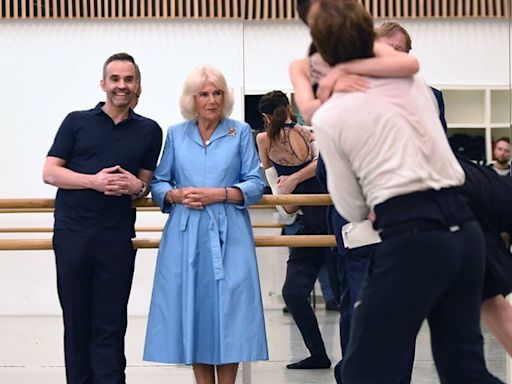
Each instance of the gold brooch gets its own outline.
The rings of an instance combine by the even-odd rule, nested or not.
[[[236,132],[236,129],[234,128],[230,128],[228,131],[228,135],[231,136],[235,136]]]

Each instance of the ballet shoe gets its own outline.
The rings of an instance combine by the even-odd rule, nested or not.
[[[328,355],[318,355],[314,356],[311,356],[307,358],[297,362],[289,364],[286,367],[289,369],[327,369],[331,367],[331,362],[327,356]]]

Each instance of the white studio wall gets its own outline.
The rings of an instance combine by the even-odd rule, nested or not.
[[[0,193],[1,197],[14,196],[52,196],[55,190],[40,183],[41,164],[62,120],[71,110],[90,109],[99,101],[105,98],[99,86],[103,61],[113,53],[125,51],[131,53],[139,64],[142,74],[143,93],[137,111],[156,120],[164,130],[171,124],[182,120],[178,106],[178,100],[185,77],[197,66],[203,64],[215,65],[223,71],[236,92],[238,100],[243,82],[243,39],[241,23],[225,22],[218,23],[181,21],[169,23],[157,21],[23,21],[9,22],[3,21],[0,25],[2,61],[0,65],[0,83],[3,89],[2,106],[5,114],[1,155],[2,164],[10,164],[12,155],[19,158],[22,152],[24,161],[4,170],[0,176],[0,185],[14,185],[15,189]],[[241,117],[240,108],[233,113],[235,118]]]
[[[184,79],[197,65],[210,64],[219,68],[226,76],[235,93],[236,107],[232,117],[241,118],[243,75],[243,43],[242,24],[237,22],[141,21],[75,21],[2,21],[0,28],[2,60],[0,65],[1,103],[4,116],[0,149],[0,160],[5,166],[0,175],[0,184],[9,189],[0,193],[0,198],[51,197],[55,196],[55,188],[43,184],[41,180],[42,163],[61,122],[69,111],[92,108],[105,97],[99,86],[103,61],[113,53],[125,51],[134,56],[141,69],[143,91],[137,111],[156,120],[161,126],[165,134],[168,126],[183,120],[179,112],[178,101]],[[53,253],[40,251],[0,252],[0,315],[23,314],[59,314],[60,310],[57,299]],[[147,314],[156,250],[142,250],[139,255],[130,310],[130,314]],[[3,227],[28,226],[52,226],[52,215],[35,213],[31,215],[14,214],[0,215],[0,222]],[[157,213],[152,215],[140,215],[142,225],[160,225],[166,218]],[[22,237],[27,235],[5,234],[3,238]],[[34,237],[48,237],[47,233]]]
[[[411,53],[419,59],[421,66],[421,73],[431,85],[509,85],[509,27],[508,20],[482,20],[398,20],[411,34],[413,48]],[[294,23],[246,23],[244,28],[245,36],[244,52],[245,56],[245,90],[254,93],[262,90],[283,89],[291,89],[287,74],[289,62],[293,59],[305,56],[311,39],[307,27],[298,22]],[[382,22],[377,20],[374,24],[378,25]]]
[[[0,71],[2,122],[0,148],[0,160],[4,167],[0,175],[0,198],[46,198],[55,196],[55,188],[42,184],[41,169],[47,151],[62,120],[69,111],[90,108],[105,97],[99,86],[102,64],[111,53],[126,51],[133,55],[141,68],[143,92],[137,110],[141,114],[155,119],[165,131],[170,124],[182,121],[178,105],[182,84],[187,74],[199,64],[211,64],[220,68],[235,91],[234,118],[241,119],[243,115],[243,94],[276,89],[291,90],[287,69],[291,60],[305,55],[310,40],[307,28],[298,22],[247,23],[228,21],[175,21],[153,20],[123,21],[65,21],[3,20],[0,24],[0,51],[2,55]],[[423,74],[431,85],[509,85],[509,40],[508,20],[443,20],[413,20],[400,22],[410,31],[413,41],[413,52],[420,60]],[[53,253],[42,251],[0,251],[0,315],[51,315],[60,314],[56,291]],[[280,307],[279,295],[284,277],[286,248],[258,249],[261,277],[263,302],[266,307]],[[138,253],[135,278],[129,308],[130,315],[147,315],[156,250],[143,250]],[[0,227],[28,226],[35,227],[50,226],[54,223],[50,213],[0,214]],[[159,213],[139,214],[138,225],[148,226],[164,224],[165,216]],[[143,233],[143,237],[158,237],[158,233]],[[1,238],[14,238],[14,234],[0,234]],[[36,237],[49,237],[47,233]]]

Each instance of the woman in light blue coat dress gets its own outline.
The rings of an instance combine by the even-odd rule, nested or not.
[[[192,364],[197,383],[215,383],[215,367],[219,383],[234,383],[239,362],[268,359],[264,322],[253,234],[247,207],[261,199],[264,186],[260,173],[260,167],[249,124],[227,118],[233,106],[233,99],[222,74],[212,67],[199,67],[186,79],[180,102],[183,116],[190,120],[169,128],[163,154],[153,178],[152,187],[152,198],[169,217],[163,232],[157,260],[144,355],[145,360],[169,363]]]

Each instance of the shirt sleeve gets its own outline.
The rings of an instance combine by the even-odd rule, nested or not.
[[[245,209],[249,206],[254,204],[261,199],[265,185],[262,179],[260,171],[260,162],[257,154],[256,149],[249,124],[241,124],[240,129],[241,133],[240,148],[240,154],[241,168],[239,182],[232,186],[241,190],[245,201],[237,207],[241,209]]]
[[[56,157],[65,160],[69,160],[70,156],[71,156],[74,144],[75,134],[73,113],[69,113],[66,117],[61,124],[54,139],[54,141],[47,155],[48,156]]]
[[[151,136],[149,140],[149,144],[148,149],[144,158],[141,164],[141,168],[150,171],[154,171],[156,167],[162,144],[162,130],[159,125],[154,121],[151,131]]]
[[[155,170],[151,184],[151,193],[153,201],[157,204],[164,213],[170,213],[173,207],[165,198],[167,192],[173,188],[172,180],[174,180],[173,167],[174,160],[172,126],[168,131],[163,153],[159,163]]]
[[[341,144],[336,136],[331,134],[333,130],[321,126],[321,122],[317,120],[314,124],[317,139],[319,143],[321,155],[326,167],[327,175],[327,184],[329,193],[336,209],[340,215],[350,222],[358,222],[366,219],[369,212],[364,195],[349,160],[343,151]]]

